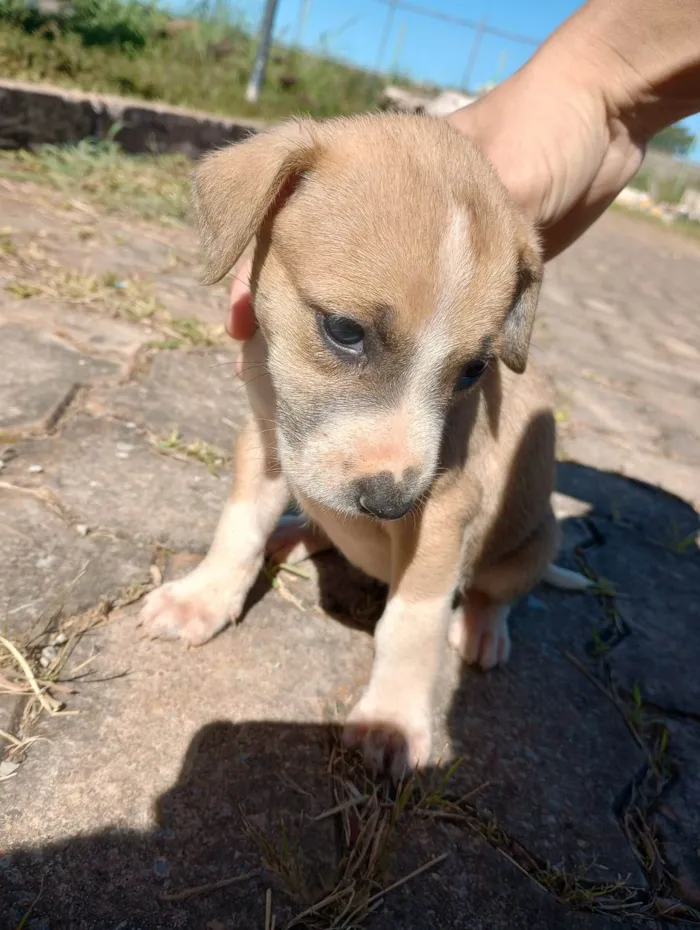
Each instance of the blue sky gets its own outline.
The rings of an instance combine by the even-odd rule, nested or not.
[[[370,68],[376,68],[381,37],[386,27],[388,8],[381,0],[279,0],[275,34],[282,41],[297,41],[301,12],[305,5],[307,12],[301,36],[301,45],[314,50],[326,49],[333,55]],[[397,8],[381,65],[386,71],[398,64],[398,69],[416,79],[456,87],[462,86],[474,31]],[[414,4],[479,22],[488,13],[488,25],[542,41],[581,4],[575,0],[432,0],[414,0]],[[498,37],[484,35],[474,64],[471,85],[477,86],[506,77],[521,66],[532,53],[532,47]],[[251,26],[257,26],[263,7],[263,0],[234,0],[233,5],[240,9]],[[700,115],[688,120],[693,131],[700,136]],[[697,145],[695,157],[700,157]]]

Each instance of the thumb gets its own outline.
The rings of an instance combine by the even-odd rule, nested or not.
[[[228,315],[226,325],[226,331],[233,339],[243,341],[249,340],[255,333],[257,326],[254,314],[250,289],[250,278],[252,262],[248,259],[236,271],[230,294]]]

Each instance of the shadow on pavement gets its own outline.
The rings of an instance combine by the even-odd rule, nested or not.
[[[465,669],[448,713],[448,732],[456,754],[465,759],[446,789],[453,798],[473,791],[468,803],[476,818],[469,823],[407,816],[396,827],[396,851],[387,868],[387,884],[447,852],[443,862],[388,894],[366,926],[407,930],[435,928],[606,928],[621,925],[609,916],[567,909],[522,871],[528,851],[551,891],[564,895],[556,877],[585,867],[588,881],[613,884],[618,874],[643,891],[636,900],[641,908],[654,898],[693,900],[693,888],[700,888],[700,861],[695,853],[695,874],[685,853],[697,849],[698,816],[673,835],[673,848],[661,857],[679,791],[699,793],[700,757],[682,759],[673,727],[700,722],[700,702],[690,707],[700,650],[700,584],[700,552],[691,537],[698,531],[698,516],[687,504],[651,486],[571,462],[559,465],[558,491],[591,505],[590,513],[565,519],[564,563],[610,580],[625,597],[569,595],[540,588],[518,606],[513,615],[514,658],[508,668],[487,676]],[[276,876],[261,867],[260,848],[244,822],[281,849],[284,823],[291,860],[298,862],[310,896],[321,897],[336,875],[343,844],[336,817],[313,819],[335,804],[328,773],[330,727],[271,723],[232,724],[221,719],[204,727],[189,746],[177,783],[154,803],[156,828],[146,833],[115,826],[94,835],[76,836],[46,847],[19,850],[0,858],[0,928],[31,930],[155,930],[159,928],[265,928],[265,894],[271,888],[277,929],[302,908],[287,897]],[[668,708],[651,693],[654,714],[644,718],[632,685],[637,681],[646,702],[645,679],[670,642],[680,697],[659,766],[656,795],[646,780]],[[180,901],[161,901],[161,895],[250,873],[250,879]],[[322,576],[322,603],[340,612],[347,592],[331,590],[337,571]],[[628,816],[633,806],[656,845],[642,855],[643,831],[631,829]],[[568,903],[588,908],[595,901],[585,883],[576,886]],[[644,652],[627,654],[636,637],[647,644]],[[687,634],[674,638],[673,623],[683,623]],[[625,715],[637,708],[636,733]],[[22,810],[3,810],[0,817],[21,817]],[[41,889],[41,896],[25,923],[23,917]]]

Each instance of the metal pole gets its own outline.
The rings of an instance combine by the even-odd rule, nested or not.
[[[278,0],[266,0],[254,62],[245,96],[246,102],[255,103],[259,100],[260,93],[263,83],[271,44],[274,21],[277,8]]]
[[[484,16],[476,28],[473,39],[469,57],[462,81],[462,86],[468,93],[472,93],[471,82],[472,74],[476,61],[480,44],[487,25],[487,17]]]

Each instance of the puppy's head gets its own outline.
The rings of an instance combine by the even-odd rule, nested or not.
[[[406,514],[435,477],[446,415],[454,404],[474,393],[497,358],[517,373],[524,371],[543,266],[534,236],[510,202],[492,167],[470,142],[445,123],[427,118],[381,115],[319,122],[295,121],[205,158],[195,181],[195,203],[208,264],[204,283],[214,283],[230,270],[252,237],[257,237],[252,282],[257,319],[269,346],[269,369],[277,397],[277,428],[282,466],[303,495],[335,510],[393,520]]]

